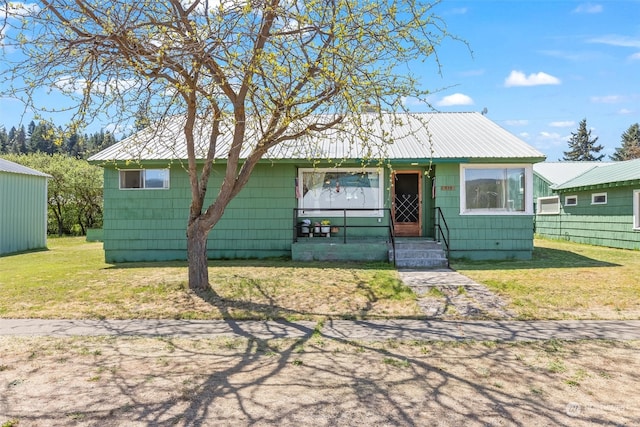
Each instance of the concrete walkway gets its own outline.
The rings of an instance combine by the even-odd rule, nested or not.
[[[398,339],[403,340],[429,340],[452,341],[478,340],[483,341],[525,341],[555,339],[568,340],[593,339],[628,340],[640,340],[640,320],[618,321],[469,321],[417,320],[384,320],[358,321],[334,320],[325,322],[320,331],[323,336],[331,339],[366,341]],[[152,337],[163,336],[195,338],[244,337],[258,339],[291,338],[306,338],[311,336],[318,323],[307,321],[294,322],[266,321],[229,321],[219,320],[207,321],[185,320],[51,320],[29,319],[0,319],[0,336],[48,336],[55,337],[78,336],[99,336]]]
[[[496,319],[494,320],[513,319],[517,316],[508,309],[505,301],[486,287],[461,274],[450,269],[412,270],[402,269],[397,272],[403,283],[411,288],[417,296],[417,302],[424,314],[431,319],[447,320]]]

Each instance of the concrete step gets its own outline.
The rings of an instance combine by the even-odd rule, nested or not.
[[[445,257],[445,252],[441,249],[406,249],[402,248],[400,249],[396,248],[395,255],[396,259],[411,258],[441,258]],[[393,256],[393,250],[390,250],[390,256]]]
[[[448,263],[446,258],[428,258],[426,259],[404,259],[396,261],[396,267],[401,268],[414,268],[435,269],[446,268],[448,267]]]
[[[432,240],[396,240],[395,245],[397,249],[442,249],[443,246],[441,242],[437,242]]]
[[[426,240],[417,240],[402,240],[396,241],[395,254],[392,247],[389,250],[389,259],[392,263],[394,259],[397,267],[406,268],[446,268],[448,264],[445,252],[442,244],[434,241]]]

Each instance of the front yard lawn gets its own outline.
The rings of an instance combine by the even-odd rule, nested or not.
[[[414,293],[400,281],[395,270],[387,264],[343,264],[297,263],[287,260],[210,261],[210,280],[214,293],[198,296],[188,289],[186,263],[130,263],[113,265],[105,264],[102,243],[87,243],[81,238],[51,238],[48,250],[0,257],[0,318],[100,318],[253,319],[321,320],[327,317],[352,318],[414,317],[421,315]]]
[[[462,261],[452,262],[452,267],[461,273],[485,285],[508,300],[512,309],[523,319],[640,319],[640,251],[624,250],[537,238],[535,242],[534,258],[530,261],[478,262]]]
[[[187,268],[185,262],[106,264],[101,243],[87,243],[81,238],[49,239],[49,250],[0,257],[0,318],[88,318],[255,319],[322,320],[328,318],[358,319],[422,317],[415,294],[401,282],[396,271],[385,263],[373,264],[299,263],[281,259],[271,260],[210,261],[210,279],[214,292],[198,296],[187,287]],[[527,261],[480,262],[454,261],[451,266],[461,273],[487,286],[506,300],[519,319],[640,319],[640,252],[614,249],[536,238],[533,260]]]

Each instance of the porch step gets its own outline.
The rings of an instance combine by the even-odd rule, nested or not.
[[[441,243],[425,239],[417,239],[405,240],[396,240],[395,247],[395,255],[393,248],[389,249],[389,259],[392,263],[395,256],[395,263],[398,268],[420,268],[431,269],[446,268],[448,263],[444,249]]]

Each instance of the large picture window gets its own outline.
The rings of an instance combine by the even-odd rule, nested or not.
[[[169,169],[144,169],[142,170],[120,170],[120,189],[169,189]]]
[[[530,165],[510,165],[506,166],[498,165],[461,165],[461,214],[533,214],[532,186],[532,170]]]
[[[329,215],[333,213],[329,212],[322,212],[322,209],[373,209],[370,211],[347,211],[348,216],[382,216],[384,211],[378,210],[383,208],[383,186],[382,171],[378,169],[368,169],[299,169],[297,194],[302,216]],[[333,212],[334,216],[342,216],[341,212]]]

